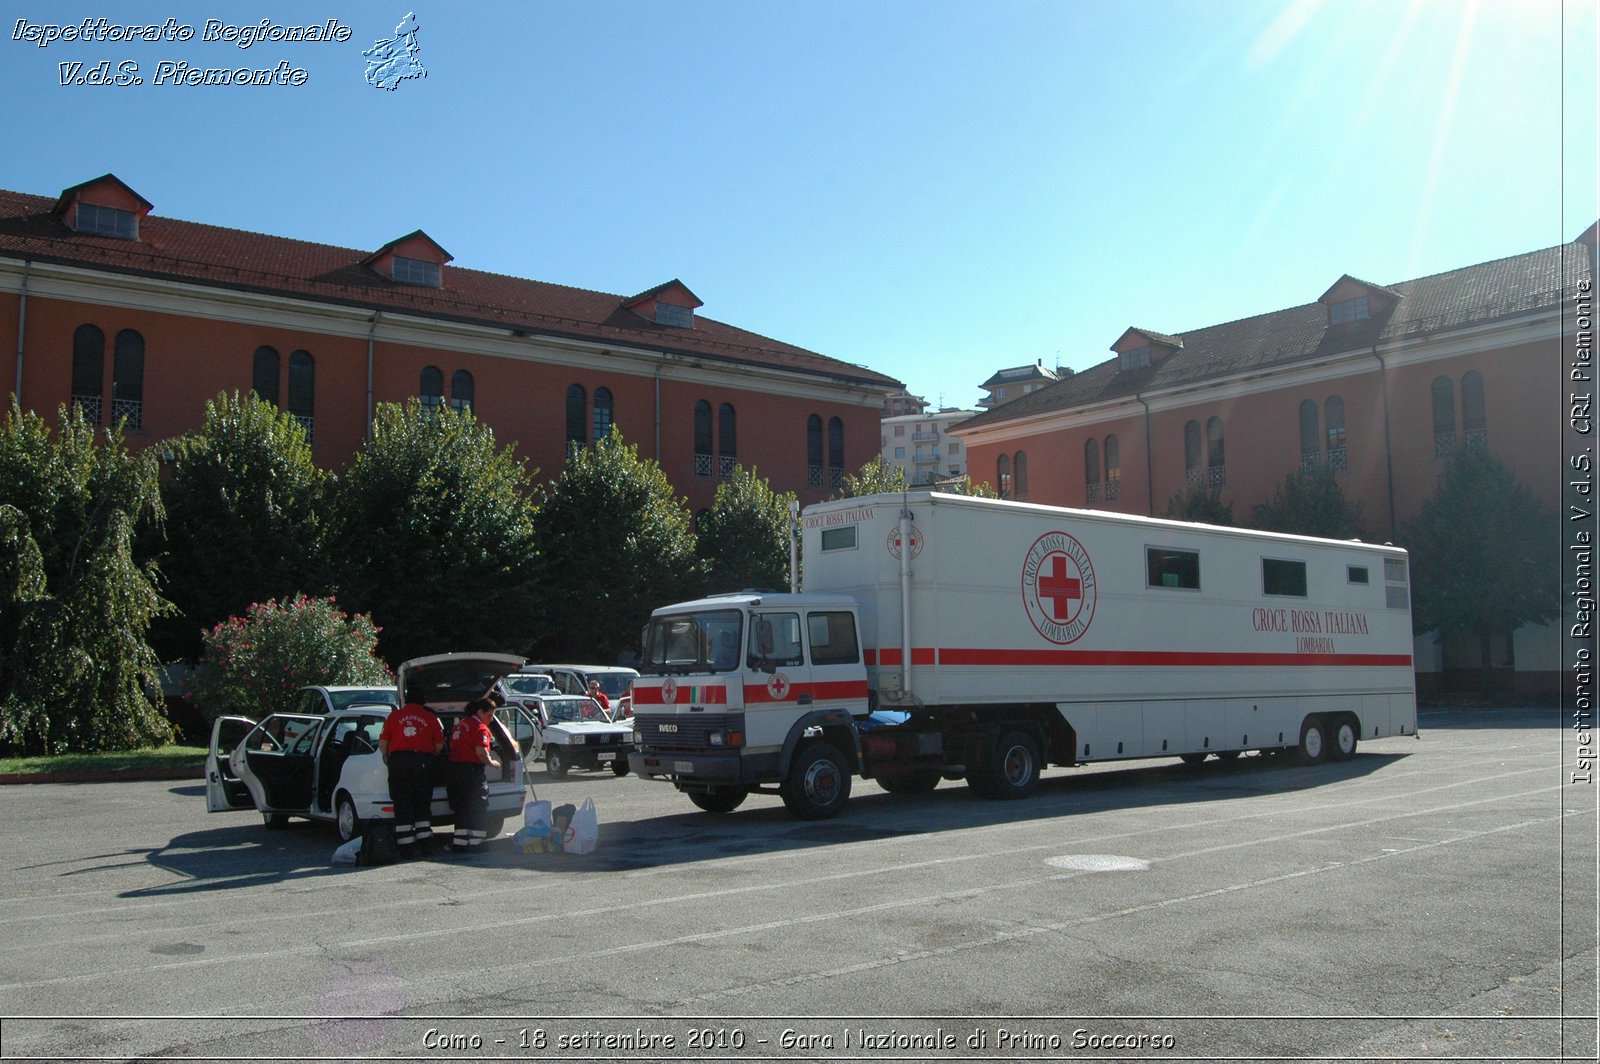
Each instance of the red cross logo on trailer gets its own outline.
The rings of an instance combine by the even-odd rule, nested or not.
[[[1065,532],[1053,531],[1039,537],[1026,555],[1022,572],[1021,589],[1024,606],[1035,629],[1048,640],[1058,645],[1072,643],[1082,636],[1091,623],[1094,611],[1097,584],[1088,552],[1076,538]]]

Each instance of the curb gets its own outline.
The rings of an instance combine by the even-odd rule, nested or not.
[[[129,770],[125,772],[99,772],[95,771],[18,773],[0,774],[0,785],[22,784],[121,782],[155,780],[199,780],[205,778],[203,765],[184,768]]]

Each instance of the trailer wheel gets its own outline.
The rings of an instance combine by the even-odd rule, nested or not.
[[[814,742],[797,753],[788,775],[780,784],[780,794],[790,813],[801,819],[818,820],[836,817],[843,809],[850,795],[851,775],[845,767],[843,755],[833,746],[824,742]]]
[[[1199,765],[1205,762],[1208,756],[1207,754],[1195,752],[1180,755],[1180,760],[1184,763],[1192,766]]]
[[[1302,727],[1301,737],[1297,750],[1299,758],[1304,764],[1314,764],[1322,761],[1327,754],[1325,726],[1321,718],[1313,716],[1306,719]]]
[[[1014,731],[1004,734],[993,749],[993,757],[989,765],[969,780],[981,795],[1002,799],[1018,799],[1030,794],[1038,785],[1040,777],[1040,757],[1036,741],[1024,732]]]
[[[1333,720],[1328,755],[1332,761],[1345,761],[1354,756],[1358,743],[1359,726],[1356,718],[1349,714],[1343,714]]]
[[[743,803],[748,794],[748,789],[735,787],[708,791],[691,791],[688,795],[692,803],[705,812],[720,814],[731,812]]]

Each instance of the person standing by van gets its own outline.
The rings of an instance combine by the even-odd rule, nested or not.
[[[450,739],[450,799],[455,821],[451,852],[457,856],[476,852],[486,838],[488,795],[486,771],[498,773],[501,766],[493,751],[493,736],[488,723],[495,710],[495,702],[486,696],[468,703],[466,710],[453,727]]]

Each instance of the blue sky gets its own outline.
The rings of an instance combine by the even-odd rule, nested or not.
[[[0,187],[47,195],[110,170],[170,216],[369,250],[420,227],[453,253],[455,265],[629,295],[676,276],[706,301],[701,313],[894,376],[933,402],[970,407],[993,369],[1040,361],[1080,369],[1099,363],[1128,325],[1175,333],[1312,301],[1344,273],[1387,284],[1565,242],[1600,217],[1596,188],[1596,0],[1128,0],[740,0],[517,2],[88,3],[0,3]],[[194,26],[191,42],[51,42],[16,40],[17,28],[112,15],[118,21]],[[410,12],[427,76],[386,91],[367,85],[362,53]],[[353,34],[347,43],[260,42],[247,49],[202,39],[207,20],[302,25],[336,19]],[[155,85],[161,60],[211,67],[301,67],[304,84],[244,87]],[[59,63],[137,63],[142,85],[62,86]]]

